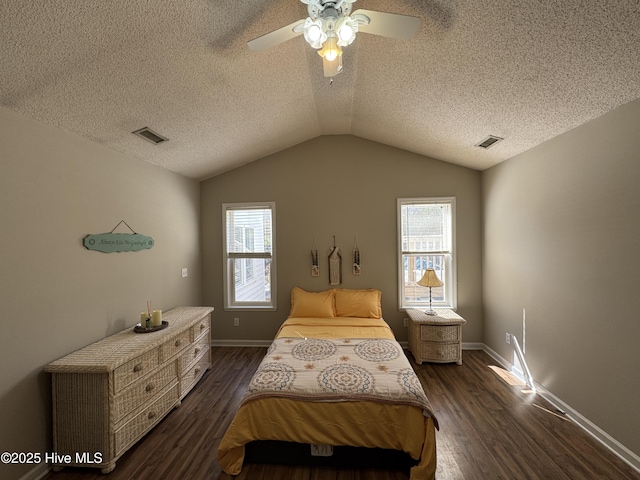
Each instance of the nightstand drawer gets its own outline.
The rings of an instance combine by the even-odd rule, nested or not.
[[[420,338],[422,341],[441,342],[459,342],[459,337],[460,327],[455,325],[453,326],[437,326],[421,325],[420,332]]]
[[[458,343],[453,344],[439,343],[422,343],[420,346],[421,354],[421,358],[427,361],[438,362],[453,362],[459,360],[459,351],[460,347]]]

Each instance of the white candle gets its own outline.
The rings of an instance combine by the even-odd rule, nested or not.
[[[152,318],[151,323],[152,326],[161,326],[162,322],[162,310],[154,310],[152,314]]]
[[[149,318],[148,312],[141,312],[140,317],[140,323],[142,328],[146,328],[146,322],[147,318]]]

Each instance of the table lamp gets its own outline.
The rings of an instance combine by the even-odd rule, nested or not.
[[[434,269],[430,268],[425,270],[423,277],[416,283],[421,286],[429,287],[429,309],[425,313],[429,315],[434,315],[438,314],[431,308],[431,291],[432,287],[438,287],[443,285],[443,283],[438,277]]]

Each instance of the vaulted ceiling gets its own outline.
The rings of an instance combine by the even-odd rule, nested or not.
[[[350,134],[477,170],[485,169],[605,113],[640,96],[640,3],[636,0],[583,1],[501,0],[358,0],[354,7],[420,17],[418,33],[407,42],[359,32],[355,42],[344,49],[344,71],[331,81],[323,76],[321,57],[299,36],[261,53],[249,49],[246,42],[307,16],[307,8],[298,0],[30,0],[3,0],[0,4],[0,106],[192,178],[207,178],[321,135]],[[145,126],[170,139],[156,146],[130,133]],[[485,151],[474,145],[491,134],[505,139]]]

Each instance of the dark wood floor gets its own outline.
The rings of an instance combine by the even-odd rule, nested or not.
[[[415,364],[409,356],[426,390],[440,424],[440,430],[437,434],[437,480],[533,479],[584,480],[597,479],[640,480],[640,474],[620,460],[571,421],[554,411],[553,407],[537,394],[522,393],[522,387],[510,385],[489,366],[496,365],[489,356],[479,351],[464,351],[464,365]],[[222,473],[216,459],[217,446],[236,410],[251,375],[266,352],[264,348],[225,348],[213,348],[213,368],[184,400],[181,406],[173,411],[151,432],[119,460],[115,470],[107,476],[100,475],[96,470],[67,468],[60,472],[47,475],[44,480],[147,480],[197,480],[201,479],[228,480],[235,478]],[[237,480],[408,480],[408,473],[401,470],[318,467],[246,464]]]

